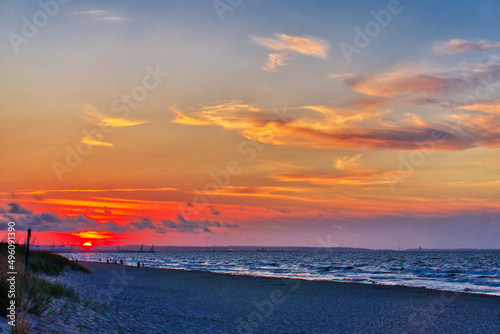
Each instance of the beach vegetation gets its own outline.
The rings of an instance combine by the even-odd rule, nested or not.
[[[40,275],[57,276],[67,269],[82,271],[88,273],[88,269],[60,255],[45,251],[30,251],[29,258],[29,270],[25,271],[25,261],[26,249],[24,246],[16,245],[14,266],[7,271],[6,266],[2,266],[0,272],[0,316],[7,318],[7,308],[14,300],[18,314],[15,320],[15,326],[12,327],[12,333],[29,333],[29,325],[19,317],[20,314],[27,313],[41,316],[45,310],[49,307],[53,298],[64,298],[74,302],[80,302],[80,295],[72,288],[68,287],[61,283],[40,277]],[[7,263],[8,259],[8,243],[0,243],[0,263]],[[15,277],[15,285],[11,283],[12,277]],[[12,290],[14,285],[15,291]]]
[[[17,319],[19,320],[15,322],[15,326],[12,327],[10,334],[27,334],[32,333],[31,329],[28,323],[23,319]]]

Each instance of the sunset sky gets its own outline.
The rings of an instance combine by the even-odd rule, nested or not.
[[[227,245],[396,248],[500,248],[500,1],[486,1],[228,1],[21,1],[0,0],[0,177],[0,239],[11,220],[21,232],[31,228],[39,244],[148,245]]]

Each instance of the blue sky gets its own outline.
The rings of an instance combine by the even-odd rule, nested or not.
[[[0,2],[0,88],[3,94],[0,103],[0,154],[9,162],[0,167],[3,178],[0,182],[0,223],[16,218],[23,224],[37,223],[46,240],[64,235],[66,242],[78,243],[101,234],[106,242],[204,245],[208,244],[301,245],[315,246],[318,238],[330,234],[335,245],[382,248],[393,247],[498,247],[500,205],[498,201],[500,117],[500,56],[499,1],[438,1],[215,1],[227,11],[219,12],[212,1],[67,1],[48,0],[27,2],[7,1]],[[207,190],[214,174],[223,175],[233,160],[239,164],[227,184]],[[27,209],[21,213],[12,211],[10,202]],[[200,190],[209,200],[197,206]],[[39,19],[38,32],[25,31]],[[358,49],[346,57],[346,45]],[[50,4],[48,15],[39,3]],[[373,13],[388,23],[378,24]],[[109,131],[95,136],[105,125]]]

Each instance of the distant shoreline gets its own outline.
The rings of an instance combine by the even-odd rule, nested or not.
[[[325,247],[321,248],[317,247],[264,247],[242,246],[217,246],[215,251],[205,247],[191,246],[155,246],[153,253],[172,252],[226,252],[228,248],[233,252],[306,252],[308,253],[319,252],[403,252],[464,252],[475,251],[500,252],[500,249],[479,249],[473,248],[451,249],[431,249],[421,248],[403,249],[399,250],[395,249],[374,249],[360,248],[338,247],[329,248]],[[151,251],[143,251],[130,249],[116,250],[116,247],[105,249],[84,249],[74,250],[51,248],[47,245],[37,245],[38,249],[48,250],[57,253],[144,253],[151,253]]]

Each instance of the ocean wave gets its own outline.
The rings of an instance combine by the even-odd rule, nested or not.
[[[257,252],[193,252],[177,253],[171,252],[159,253],[62,253],[67,257],[85,261],[99,261],[99,259],[122,259],[127,265],[136,265],[138,261],[151,267],[192,270],[201,270],[219,273],[273,277],[282,277],[376,284],[418,286],[447,291],[462,291],[486,294],[500,295],[500,252],[473,251],[463,252],[336,252],[317,254],[294,252],[275,253]]]

